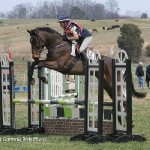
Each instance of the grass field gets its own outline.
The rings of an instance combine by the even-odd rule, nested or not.
[[[11,50],[12,52],[13,61],[15,62],[16,69],[20,67],[25,67],[26,69],[26,63],[31,57],[31,48],[29,40],[29,35],[26,30],[28,29],[32,29],[36,27],[42,27],[47,26],[52,28],[61,33],[63,32],[60,26],[58,22],[57,24],[57,20],[43,19],[3,19],[3,24],[0,24],[0,57],[3,52],[8,52],[8,50]],[[93,42],[94,48],[99,50],[101,54],[110,55],[110,49],[112,48],[115,50],[113,51],[118,50],[116,39],[120,35],[120,31],[118,28],[113,30],[103,30],[102,28],[103,26],[108,27],[117,24],[121,26],[125,23],[132,23],[136,25],[140,28],[142,32],[142,36],[144,40],[143,52],[145,51],[144,47],[150,43],[149,29],[150,31],[150,21],[149,19],[145,19],[133,20],[135,19],[126,20],[122,20],[117,21],[119,22],[115,22],[115,20],[97,20],[93,22],[89,20],[74,20],[77,22],[88,28],[91,32],[94,28],[98,30],[98,33],[93,32]],[[148,63],[149,58],[145,58],[141,57],[142,61],[146,61],[146,59]]]
[[[71,137],[65,136],[59,136],[39,135],[28,135],[18,136],[20,135],[12,136],[0,136],[0,149],[7,150],[41,150],[39,149],[46,150],[50,150],[48,149],[55,150],[82,150],[113,150],[149,150],[150,144],[150,131],[149,133],[150,127],[150,101],[147,97],[146,99],[140,99],[142,100],[134,99],[133,100],[133,118],[135,123],[135,127],[133,129],[133,134],[137,134],[142,135],[146,137],[147,141],[142,143],[138,142],[134,142],[122,143],[118,144],[109,142],[107,143],[103,143],[91,145],[81,141],[75,142],[70,142],[69,139]],[[14,141],[9,142],[6,140],[10,140],[10,138],[13,138],[13,141],[15,138],[19,141]],[[41,141],[38,140],[43,140]]]
[[[133,98],[133,119],[135,123],[135,127],[133,129],[133,134],[138,134],[142,135],[146,137],[147,141],[142,143],[134,142],[124,143],[118,144],[109,142],[107,143],[90,145],[84,142],[70,142],[68,136],[56,136],[42,135],[18,136],[20,135],[12,136],[0,136],[0,149],[5,150],[50,150],[48,149],[55,150],[90,150],[135,150],[149,150],[150,148],[150,93],[150,89],[145,88],[141,91],[145,91],[148,93],[146,99],[139,99]],[[60,32],[63,32],[56,20],[42,19],[5,19],[0,26],[0,55],[5,52],[11,49],[14,63],[15,63],[15,72],[22,74],[22,76],[17,79],[22,79],[24,74],[26,74],[26,70],[27,62],[31,57],[31,50],[29,40],[29,35],[25,30],[34,28],[38,26],[48,26]],[[93,43],[95,46],[95,48],[98,48],[102,54],[109,55],[109,51],[112,46],[116,49],[118,49],[117,46],[116,39],[119,35],[119,29],[112,30],[110,31],[106,31],[102,29],[103,26],[108,27],[116,24],[115,20],[98,20],[94,22],[87,20],[79,20],[75,21],[84,25],[91,30],[95,28],[98,29],[98,33],[93,33]],[[145,51],[144,47],[150,42],[150,38],[149,34],[150,28],[150,20],[146,19],[138,20],[120,20],[116,23],[120,25],[127,23],[132,23],[138,25],[142,32],[142,36],[145,41],[143,49],[143,53]],[[18,126],[23,126],[28,123],[24,119],[27,115],[26,107],[17,105],[19,113],[20,112],[17,118]],[[27,93],[17,93],[16,96],[17,97],[27,98]],[[39,138],[44,138],[44,141],[23,141],[23,139],[36,139],[36,136],[39,140],[43,140]],[[6,141],[11,138],[17,138],[22,140],[20,141]],[[149,59],[145,59],[145,66],[149,63]],[[134,75],[134,84],[137,84],[137,81]],[[21,85],[22,83],[18,80],[17,84]],[[131,65],[135,68],[137,64]],[[136,89],[140,91],[140,89]]]

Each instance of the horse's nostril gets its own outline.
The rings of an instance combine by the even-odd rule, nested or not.
[[[37,55],[32,55],[32,57],[34,60],[38,60],[40,58],[39,55],[35,54]]]

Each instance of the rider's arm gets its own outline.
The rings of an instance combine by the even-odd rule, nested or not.
[[[78,40],[79,38],[77,31],[76,33],[76,28],[78,27],[75,26],[71,28],[70,31],[72,34],[72,36],[68,37],[68,40]]]

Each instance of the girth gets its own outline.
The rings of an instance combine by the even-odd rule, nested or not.
[[[69,74],[69,73],[74,66],[77,62],[79,59],[78,57],[74,57],[70,64],[69,64],[67,68],[62,71],[63,74]]]

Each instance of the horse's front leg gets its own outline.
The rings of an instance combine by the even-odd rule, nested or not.
[[[38,78],[43,82],[46,84],[48,84],[48,79],[47,78],[43,76],[43,72],[42,68],[45,67],[49,69],[57,70],[58,66],[56,61],[41,60],[40,60],[38,66]]]
[[[37,60],[36,60],[32,62],[29,68],[28,75],[29,79],[29,83],[32,85],[34,85],[35,81],[36,80],[32,77],[33,75],[35,66],[38,65],[39,61]]]
[[[42,79],[42,83],[43,81],[46,85],[48,83],[48,79],[45,77],[43,77],[43,72],[42,67],[49,68],[47,69],[52,69],[58,71],[60,71],[58,70],[62,68],[57,66],[59,65],[58,64],[57,61],[42,60],[40,60],[38,66],[38,76],[41,81]]]
[[[43,83],[48,84],[48,79],[47,78],[43,76],[43,73],[42,66],[38,66],[38,77]]]

